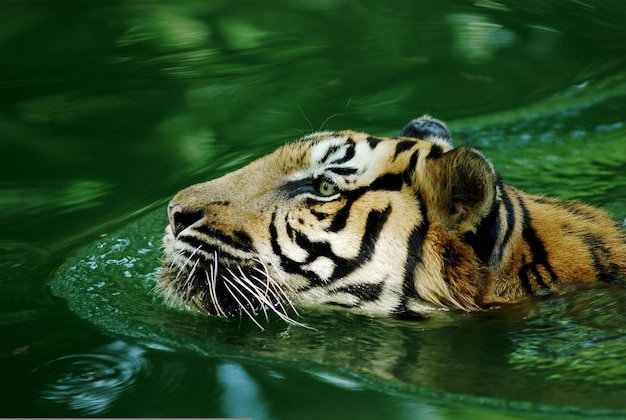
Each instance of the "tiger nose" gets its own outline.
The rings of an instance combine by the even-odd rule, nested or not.
[[[170,204],[167,209],[170,226],[174,236],[178,236],[182,231],[190,226],[204,217],[204,210],[193,211],[186,208],[179,204]]]

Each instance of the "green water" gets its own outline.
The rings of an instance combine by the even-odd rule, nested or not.
[[[481,148],[508,182],[528,191],[584,200],[609,210],[619,221],[626,218],[626,4],[621,1],[340,1],[289,1],[266,2],[0,1],[0,416],[162,416],[251,417],[258,419],[568,418],[582,416],[626,417],[626,287],[606,285],[538,299],[486,314],[447,313],[427,322],[404,322],[353,315],[342,311],[303,310],[301,320],[315,330],[286,325],[275,318],[264,322],[265,332],[246,320],[223,320],[177,313],[163,307],[151,291],[159,263],[165,204],[179,188],[226,173],[296,137],[315,130],[352,128],[379,134],[396,134],[406,121],[425,112],[449,122],[456,144]]]

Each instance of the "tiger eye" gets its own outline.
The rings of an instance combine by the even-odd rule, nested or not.
[[[335,185],[330,182],[326,181],[323,181],[319,184],[318,191],[322,196],[329,196],[334,194],[336,189]]]

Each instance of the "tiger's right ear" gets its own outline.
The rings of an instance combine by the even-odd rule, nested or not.
[[[475,232],[481,221],[490,213],[494,206],[497,198],[497,175],[491,163],[477,150],[465,148],[458,148],[448,151],[437,158],[428,160],[425,167],[426,175],[432,187],[421,190],[423,194],[432,207],[440,221],[449,228],[464,232],[471,231]]]

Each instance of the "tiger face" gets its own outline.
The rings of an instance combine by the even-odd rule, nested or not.
[[[422,117],[406,125],[398,138],[383,138],[352,131],[322,132],[309,135],[220,178],[181,190],[168,205],[169,224],[164,237],[165,263],[158,288],[170,305],[224,317],[247,315],[253,319],[260,312],[272,312],[289,321],[299,305],[330,305],[357,309],[371,314],[422,315],[444,307],[474,310],[546,290],[559,280],[623,279],[626,269],[624,232],[603,212],[578,203],[555,201],[524,194],[504,184],[489,161],[474,149],[453,148],[445,124],[429,117]],[[566,243],[555,230],[553,222],[561,217],[572,233]],[[586,255],[575,263],[567,253],[572,251]]]

